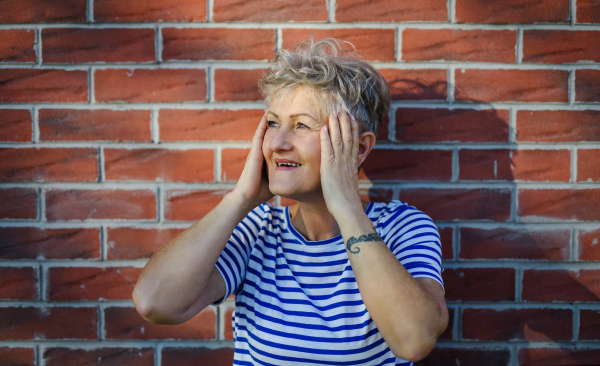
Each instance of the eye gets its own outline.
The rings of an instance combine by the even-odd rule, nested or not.
[[[310,128],[310,127],[302,123],[298,123],[297,126],[299,128]]]
[[[277,122],[273,121],[267,121],[267,125],[270,129],[271,128],[279,126],[277,124]]]

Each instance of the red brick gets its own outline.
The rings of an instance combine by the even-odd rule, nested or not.
[[[314,33],[314,40],[331,37],[351,43],[368,61],[396,61],[396,52],[395,29],[377,29],[361,28],[359,33],[356,28],[332,29],[320,29],[312,28],[310,29],[283,29],[282,38],[283,38],[282,49],[295,50],[300,43],[311,38]],[[341,44],[345,48],[353,48],[346,44]]]
[[[507,309],[503,310],[485,309],[464,309],[462,315],[462,339],[493,341],[491,340],[504,341],[515,340],[538,341],[547,341],[570,340],[573,335],[573,328],[572,324],[573,316],[572,310],[560,309]]]
[[[143,22],[156,21],[182,21],[187,22],[206,21],[206,0],[145,0],[132,2],[116,0],[94,0],[94,21],[109,22],[121,21],[126,22],[134,22],[139,21]]]
[[[577,111],[564,110],[548,111],[532,111],[522,110],[517,112],[517,141],[545,142],[567,142],[590,141],[600,141],[600,124],[597,123],[600,118],[600,111],[589,110]]]
[[[0,69],[0,98],[0,102],[88,102],[88,75],[87,71],[75,70],[71,71],[48,69]]]
[[[214,98],[218,101],[254,101],[263,100],[258,88],[258,81],[264,73],[264,69],[216,69],[214,77]]]
[[[244,22],[261,21],[326,21],[328,16],[325,2],[317,0],[292,0],[288,1],[268,0],[255,0],[251,2],[242,2],[235,0],[215,0],[213,7],[213,21],[240,21]]]
[[[275,58],[276,40],[276,33],[274,29],[239,29],[217,28],[189,28],[185,29],[175,28],[163,28],[162,32],[163,38],[163,51],[162,56],[163,60],[271,60]]]
[[[21,188],[7,188],[5,189],[0,189],[0,202],[3,202],[0,206],[0,219],[36,219],[38,216],[38,194],[37,189]]]
[[[565,229],[545,230],[535,230],[524,228],[501,228],[488,230],[462,227],[460,231],[460,259],[506,259],[539,260],[566,261],[570,259],[570,243],[571,235],[570,230]]]
[[[600,31],[576,31],[554,30],[525,30],[523,34],[523,62],[544,63],[575,63],[581,61],[600,61],[600,46],[597,41],[600,36]]]
[[[15,347],[0,347],[0,364],[6,366],[27,366],[35,364],[35,348]]]
[[[98,177],[98,150],[90,148],[33,148],[7,149],[0,149],[0,161],[4,161],[0,169],[0,181],[97,181]]]
[[[519,216],[530,221],[543,218],[552,219],[568,220],[589,221],[597,221],[600,216],[600,189],[581,189],[577,190],[571,189],[531,189],[527,190],[519,190],[518,197],[518,212]]]
[[[524,301],[535,301],[548,302],[552,301],[567,302],[597,302],[600,298],[600,270],[588,270],[582,269],[577,271],[563,270],[523,270],[523,282],[522,297]]]
[[[600,3],[596,0],[576,0],[576,19],[577,23],[600,23]]]
[[[567,150],[517,150],[499,149],[487,150],[463,149],[459,152],[459,180],[497,180],[520,181],[559,181],[566,182],[570,181],[570,166],[571,152]]]
[[[31,267],[0,267],[0,299],[23,300],[35,300],[39,299],[38,280],[37,270]]]
[[[112,102],[120,101],[129,102],[172,102],[195,101],[207,101],[206,71],[201,69],[107,69],[95,71],[95,97],[97,101]]]
[[[456,99],[460,101],[476,101],[491,102],[495,101],[516,102],[568,102],[568,86],[569,72],[562,70],[463,70],[455,71],[456,87],[455,91]]]
[[[5,0],[0,2],[0,23],[38,23],[61,22],[86,22],[86,0],[70,0],[58,1],[36,0]]]
[[[74,220],[97,219],[122,219],[153,220],[157,218],[156,209],[156,199],[155,192],[150,190],[65,190],[53,189],[46,192],[46,216],[48,220]]]
[[[432,351],[424,360],[415,363],[415,366],[445,366],[468,365],[504,366],[510,365],[511,353],[508,348],[500,348],[496,347],[492,348],[474,347],[457,348],[445,347],[435,347]]]
[[[214,181],[214,150],[210,149],[178,150],[158,149],[104,149],[106,177],[107,180],[137,180],[189,182],[207,182]]]
[[[124,267],[109,267],[105,268],[85,267],[53,267],[48,269],[47,279],[48,283],[47,289],[48,299],[52,301],[104,300],[129,300],[134,287],[142,268]]]
[[[21,142],[27,142],[32,140],[32,119],[30,110],[8,109],[3,109],[0,114],[0,141]]]
[[[359,188],[359,193],[362,200],[368,202],[388,202],[393,199],[394,193],[392,189],[390,188],[370,187],[372,188],[364,189]],[[282,198],[283,203],[284,198]]]
[[[162,349],[162,366],[193,366],[198,365],[198,360],[202,360],[203,364],[214,366],[229,366],[233,364],[233,359],[234,349],[226,347],[217,348],[197,347],[190,348],[176,347],[166,347]]]
[[[399,1],[373,0],[369,1],[357,0],[337,0],[335,4],[335,19],[339,22],[346,22],[369,21],[382,22],[386,21],[393,22],[418,21],[448,21],[448,13],[447,2],[443,0],[403,1]]]
[[[453,241],[454,243],[453,237],[454,229],[451,227],[438,228],[442,245],[442,260],[451,260],[454,258]]]
[[[531,366],[544,365],[553,366],[576,365],[593,365],[597,364],[600,357],[600,349],[596,348],[586,348],[583,346],[575,348],[565,346],[558,348],[523,348],[519,349],[518,357],[519,365],[522,366]]]
[[[596,341],[600,339],[600,310],[592,310],[580,309],[580,321],[579,340],[592,340]]]
[[[484,220],[505,221],[509,219],[510,213],[511,192],[507,189],[424,189],[417,188],[413,189],[400,189],[400,199],[428,214],[435,220]]]
[[[509,111],[492,109],[486,110],[462,109],[440,109],[398,108],[396,112],[396,140],[406,142],[508,142],[509,131]]]
[[[221,320],[224,325],[224,331],[223,335],[225,340],[234,340],[233,331],[233,317],[235,310],[235,306],[228,306],[224,314],[223,319]]]
[[[93,110],[59,109],[40,109],[39,115],[40,140],[47,141],[151,141],[150,120],[150,110],[107,110],[103,109]]]
[[[36,62],[36,54],[34,49],[35,37],[35,30],[31,29],[8,29],[6,30],[0,30],[0,37],[3,41],[0,45],[0,62]]]
[[[578,239],[579,248],[578,259],[586,261],[600,261],[600,228],[595,230],[579,230]]]
[[[446,268],[442,274],[445,286],[445,295],[447,300],[452,301],[514,301],[515,297],[515,270],[511,268]]]
[[[237,181],[239,178],[242,172],[246,162],[246,159],[250,150],[248,149],[232,149],[223,149],[221,153],[221,179],[224,181]]]
[[[390,89],[391,100],[447,100],[447,71],[440,69],[380,69],[379,71],[386,80]]]
[[[149,258],[184,230],[175,228],[167,229],[148,229],[123,227],[119,228],[108,228],[107,230],[108,239],[107,240],[108,249],[107,254],[107,259],[111,260],[130,259],[142,259]]]
[[[515,49],[517,38],[516,31],[508,30],[464,30],[442,29],[407,29],[402,32],[402,59],[408,61],[427,61],[431,60],[462,61],[495,62],[516,63],[516,53]]]
[[[214,310],[210,307],[206,308],[193,318],[185,323],[177,325],[159,325],[150,323],[141,318],[133,307],[109,307],[105,309],[105,323],[106,339],[141,339],[145,340],[156,339],[176,339],[199,340],[214,340],[216,336],[216,316]]]
[[[112,366],[117,365],[140,366],[145,366],[154,365],[154,349],[149,347],[147,348],[135,348],[131,347],[127,348],[108,347],[89,349],[83,349],[59,347],[51,347],[44,350],[43,357],[45,366],[85,365],[91,365]]]
[[[575,75],[575,100],[579,102],[596,102],[600,101],[600,70],[576,70]]]
[[[460,23],[537,23],[542,22],[563,23],[567,23],[570,18],[569,0],[543,1],[517,0],[508,0],[496,2],[491,2],[479,0],[456,0],[456,21]]]
[[[164,109],[159,112],[160,134],[160,140],[165,141],[251,141],[260,120],[264,113],[264,110],[254,109],[230,110],[194,110]]]
[[[61,339],[93,340],[98,338],[98,316],[96,307],[3,307],[0,313],[0,340],[38,340]]]
[[[405,180],[433,181],[437,180],[448,181],[452,178],[452,151],[448,150],[408,150],[377,149],[372,150],[359,173],[359,179],[364,180],[377,181],[384,180],[388,181],[393,180]]]
[[[10,260],[19,259],[100,259],[100,230],[96,228],[88,228],[42,229],[34,227],[2,227],[0,230],[0,259],[6,259]]]
[[[600,149],[580,149],[577,153],[577,181],[590,181],[588,182],[596,181],[600,181],[600,167],[598,163],[600,160]]]
[[[200,219],[214,208],[223,198],[228,191],[220,190],[216,191],[212,190],[184,190],[177,189],[167,191],[166,195],[165,210],[165,220],[173,220],[194,221]]]

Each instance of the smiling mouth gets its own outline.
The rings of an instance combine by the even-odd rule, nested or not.
[[[301,164],[293,163],[277,163],[277,166],[280,167],[297,167],[301,166]]]

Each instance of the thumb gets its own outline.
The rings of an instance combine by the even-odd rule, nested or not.
[[[321,150],[321,163],[331,164],[334,158],[334,153],[330,138],[328,131],[327,124],[321,128],[320,134]]]

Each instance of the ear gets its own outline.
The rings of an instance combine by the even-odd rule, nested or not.
[[[363,166],[362,165],[369,154],[374,147],[376,141],[376,137],[374,133],[370,131],[360,133],[359,138],[359,149],[357,159],[357,167]]]

